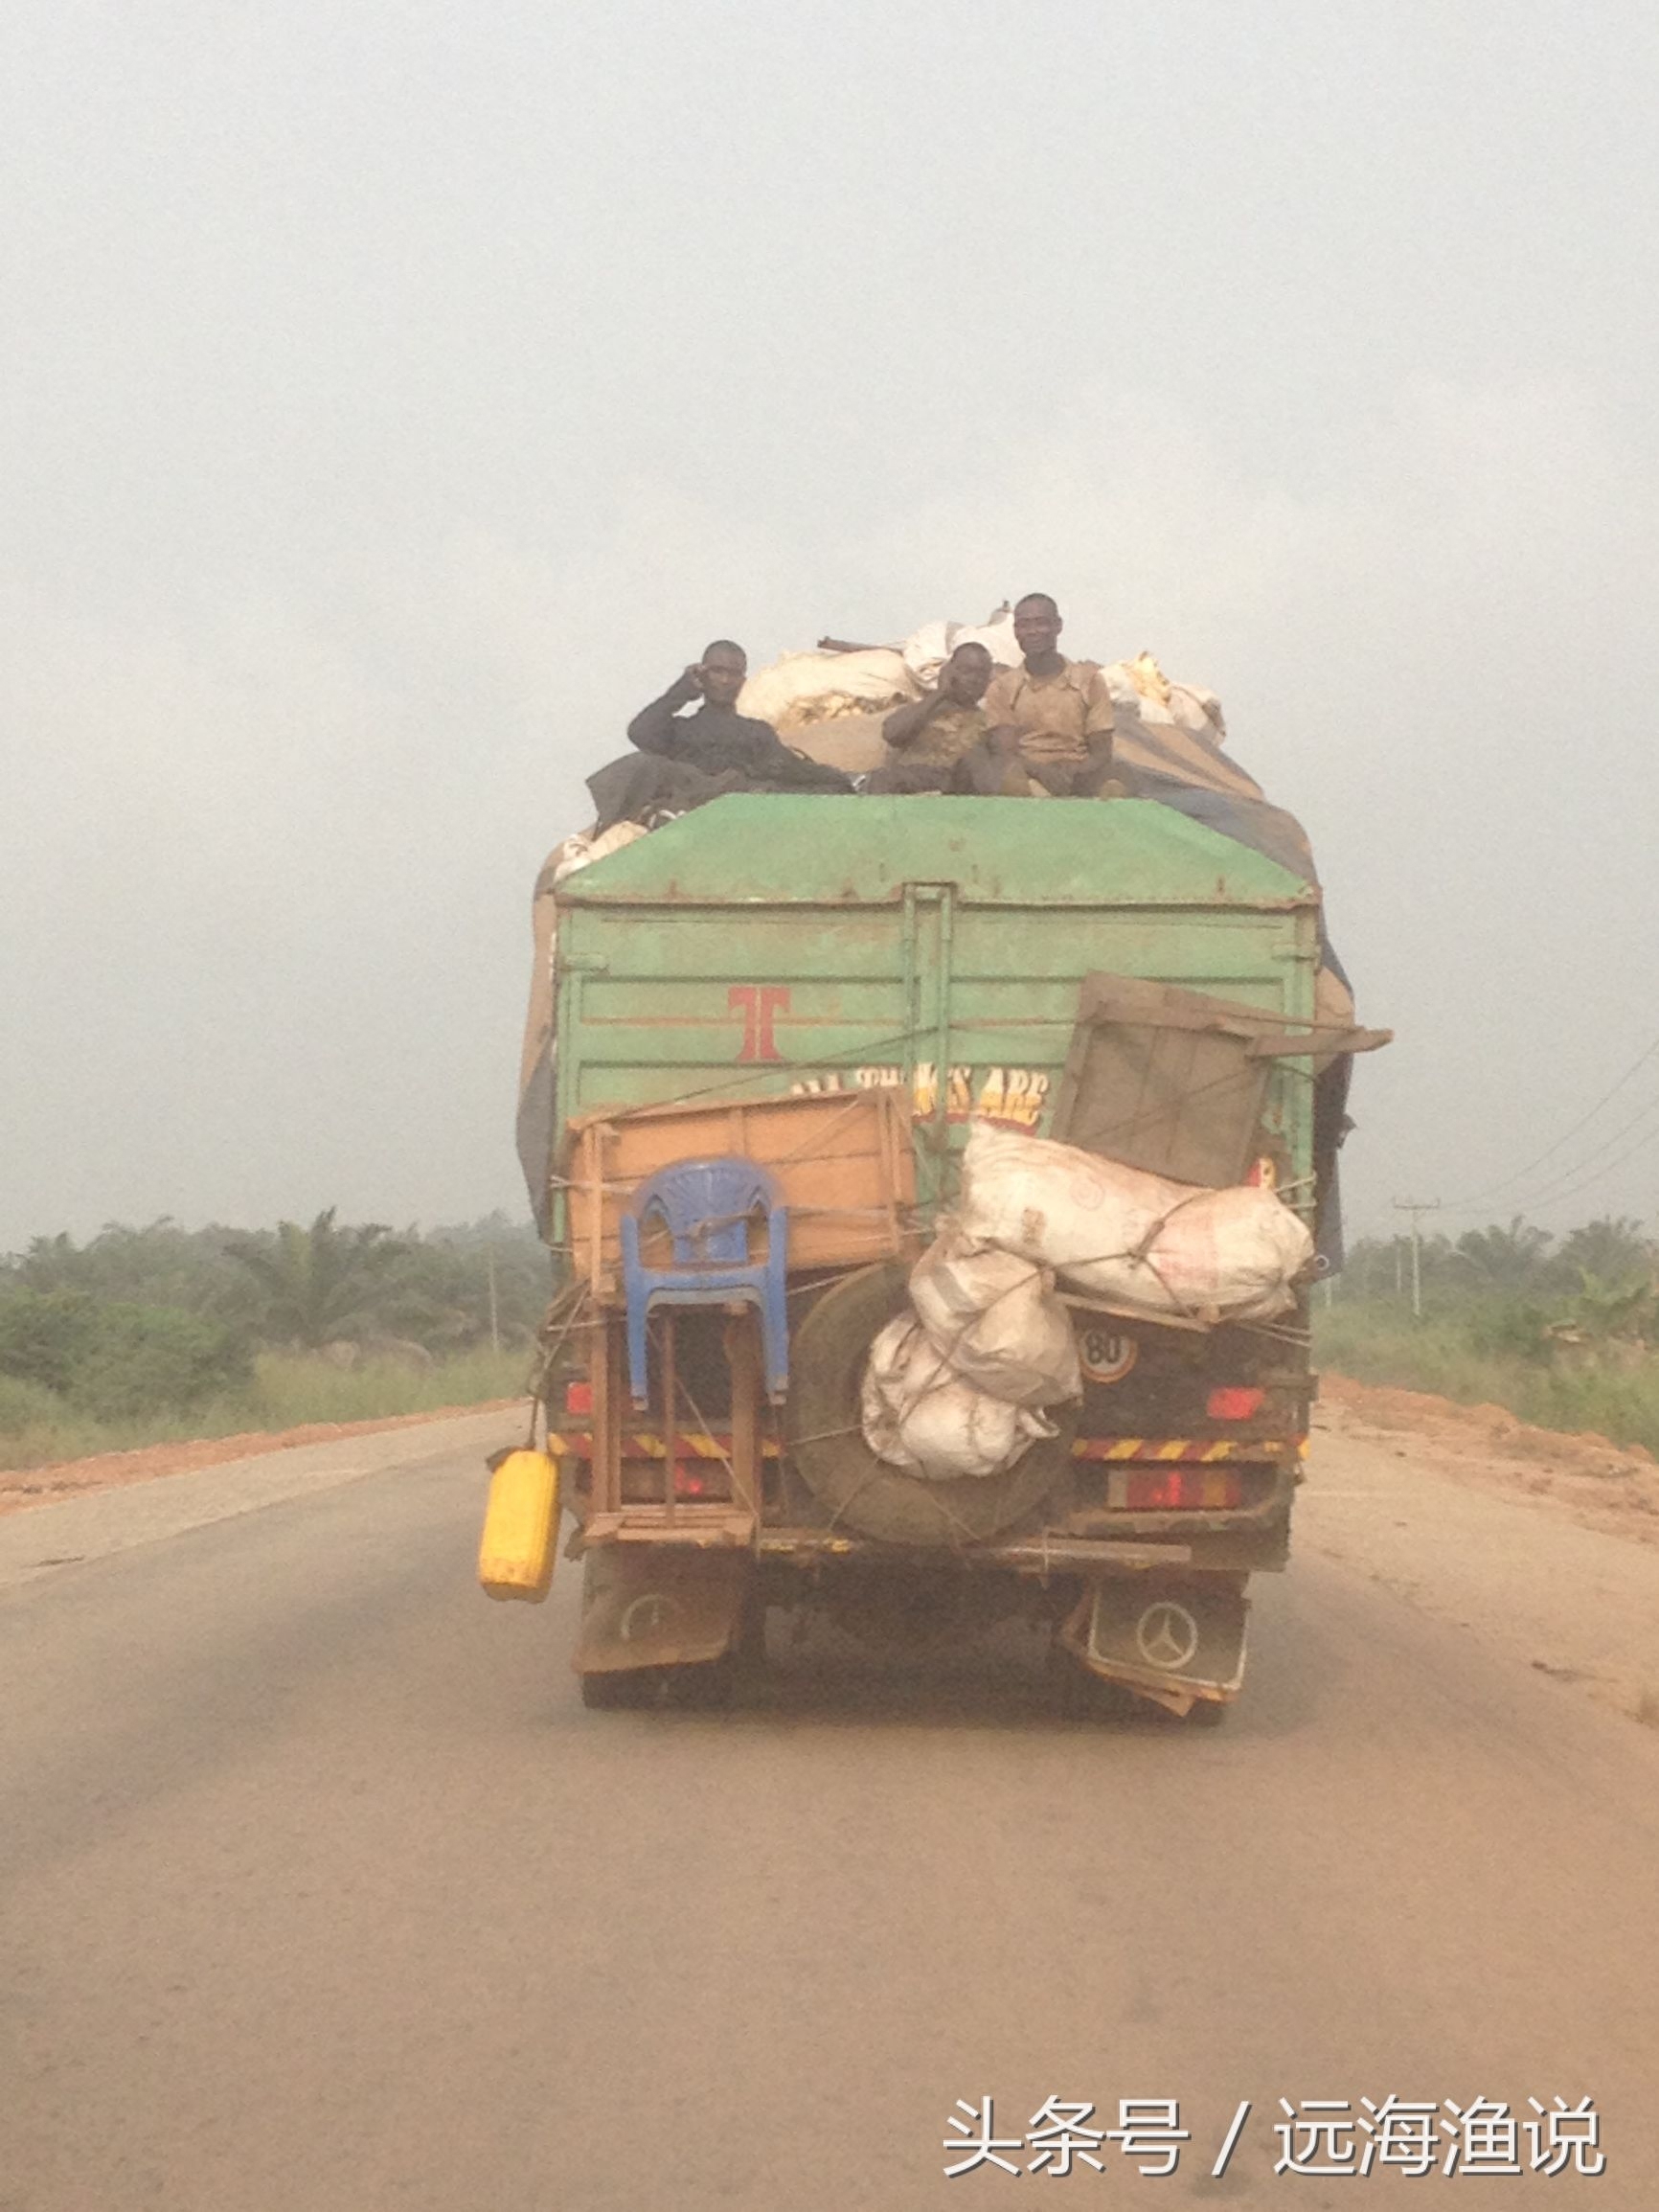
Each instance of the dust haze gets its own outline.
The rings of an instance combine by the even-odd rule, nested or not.
[[[587,818],[581,778],[623,747],[625,721],[714,633],[739,636],[757,663],[830,632],[881,639],[1038,587],[1061,600],[1071,651],[1110,660],[1142,649],[1224,698],[1234,752],[1310,830],[1363,1017],[1400,1036],[1359,1072],[1348,1168],[1353,1228],[1392,1227],[1396,1195],[1459,1197],[1502,1185],[1608,1087],[1653,1035],[1650,956],[1659,938],[1649,723],[1658,693],[1653,114],[1659,26],[1636,6],[1334,11],[1316,5],[800,6],[374,8],[366,11],[23,4],[0,73],[0,264],[11,375],[0,433],[0,836],[8,903],[0,1246],[111,1220],[455,1219],[522,1204],[511,1130],[532,874],[550,844]],[[1599,1211],[1654,1216],[1659,1061],[1551,1166],[1570,1170],[1628,1114],[1638,1118],[1583,1186],[1522,1174],[1478,1210],[1562,1224]]]

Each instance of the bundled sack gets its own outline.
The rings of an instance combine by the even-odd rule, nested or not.
[[[1047,1269],[1009,1252],[982,1247],[964,1238],[954,1223],[947,1223],[916,1266],[910,1280],[911,1301],[929,1342],[962,1380],[992,1397],[1015,1405],[1043,1406],[1081,1395],[1081,1377],[1075,1335],[1067,1309],[1054,1293],[1054,1278]]]
[[[930,687],[936,682],[943,663],[958,647],[971,642],[983,645],[998,667],[1015,667],[1023,657],[1013,633],[1011,611],[1007,601],[980,626],[967,625],[949,620],[930,621],[911,635],[899,649],[910,671],[921,686]]]
[[[932,1480],[992,1476],[1014,1465],[1034,1441],[1058,1432],[1039,1412],[993,1398],[957,1376],[948,1360],[931,1344],[918,1318],[902,1314],[886,1326],[873,1343],[862,1385],[860,1425],[869,1447],[883,1462]]]
[[[1313,1241],[1306,1225],[1272,1191],[1246,1186],[1213,1189],[1170,1181],[1071,1146],[1006,1131],[976,1121],[965,1151],[959,1221],[962,1235],[1053,1268],[1069,1282],[1134,1316],[1216,1321],[1270,1318],[1295,1305],[1294,1281],[1313,1257]]]
[[[769,722],[783,737],[817,722],[879,709],[884,711],[920,697],[921,689],[898,650],[885,648],[845,652],[815,651],[791,654],[749,676],[737,701],[737,712]]]
[[[604,832],[578,833],[565,840],[555,852],[547,865],[552,869],[552,882],[556,887],[574,874],[648,834],[646,825],[630,820],[616,822]]]
[[[867,772],[880,765],[891,757],[883,737],[883,727],[889,708],[884,707],[876,712],[838,713],[834,717],[790,727],[785,741],[790,747],[807,758],[852,775]]]

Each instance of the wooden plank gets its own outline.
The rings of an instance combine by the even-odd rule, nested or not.
[[[680,1160],[736,1154],[753,1159],[775,1175],[789,1212],[789,1264],[792,1268],[856,1265],[901,1254],[911,1241],[907,1217],[916,1200],[909,1096],[890,1087],[866,1091],[656,1106],[580,1117],[570,1127],[567,1159],[572,1242],[596,1298],[611,1296],[620,1262],[618,1220],[634,1190],[654,1172]]]

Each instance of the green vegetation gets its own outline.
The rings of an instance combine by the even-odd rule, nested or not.
[[[0,1263],[0,1467],[17,1467],[152,1443],[367,1419],[513,1396],[525,1390],[534,1336],[551,1290],[550,1260],[531,1230],[498,1216],[469,1226],[394,1235],[381,1224],[340,1226],[331,1208],[311,1221],[251,1235],[216,1228],[188,1233],[166,1220],[144,1228],[112,1225],[82,1246],[59,1235]]]
[[[511,1399],[526,1393],[530,1356],[524,1349],[493,1351],[488,1347],[447,1356],[421,1371],[393,1359],[371,1359],[348,1371],[315,1356],[258,1355],[246,1388],[197,1403],[192,1410],[104,1420],[76,1407],[52,1391],[0,1374],[0,1470],[23,1468],[155,1444],[283,1430],[312,1424],[341,1424]]]
[[[1425,1239],[1420,1251],[1422,1316],[1412,1314],[1410,1256],[1406,1241],[1362,1240],[1326,1302],[1316,1301],[1315,1348],[1319,1363],[1358,1380],[1433,1392],[1463,1402],[1493,1402],[1540,1426],[1595,1433],[1659,1452],[1659,1249],[1634,1220],[1605,1219],[1579,1227],[1561,1241],[1519,1219],[1461,1236]]]

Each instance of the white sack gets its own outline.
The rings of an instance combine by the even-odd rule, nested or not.
[[[555,885],[561,883],[574,874],[648,834],[644,824],[625,820],[597,834],[584,832],[568,837],[550,858]]]
[[[841,715],[906,702],[920,696],[920,688],[898,650],[885,648],[849,653],[808,652],[788,655],[749,676],[737,701],[737,712],[766,721],[781,732]]]
[[[1001,667],[1013,667],[1023,656],[1013,634],[1011,613],[1007,603],[978,627],[946,620],[927,623],[906,639],[899,650],[913,675],[923,688],[934,685],[943,663],[960,644],[977,643],[986,647],[995,664]]]
[[[910,1278],[910,1298],[929,1342],[962,1379],[993,1397],[1014,1404],[1043,1406],[1081,1395],[1081,1377],[1075,1335],[1067,1309],[1056,1295],[1050,1271],[1016,1255],[973,1244],[947,1225],[920,1260]]]
[[[1227,736],[1224,715],[1220,700],[1215,693],[1205,688],[1176,682],[1171,685],[1169,706],[1171,718],[1178,725],[1212,743],[1225,744]]]
[[[886,1463],[934,1480],[993,1475],[1013,1465],[1034,1439],[1057,1433],[1040,1413],[997,1400],[954,1376],[948,1362],[932,1347],[918,1319],[905,1313],[888,1324],[873,1343],[862,1385],[862,1431],[872,1450]]]
[[[1207,1321],[1272,1317],[1294,1305],[1293,1280],[1313,1257],[1312,1238],[1302,1220],[1272,1192],[1244,1185],[1215,1190],[1167,1180],[1074,1147],[1006,1131],[976,1121],[965,1151],[959,1221],[963,1235],[1054,1268],[1069,1282],[1127,1311],[1155,1319],[1174,1314]]]

